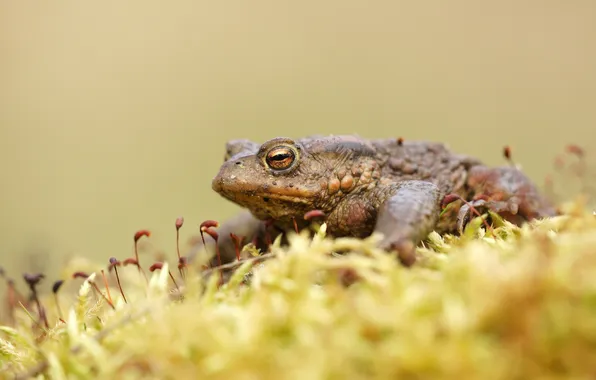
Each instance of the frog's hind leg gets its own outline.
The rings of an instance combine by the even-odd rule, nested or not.
[[[400,260],[404,265],[409,266],[415,262],[415,249],[417,244],[424,239],[435,227],[439,219],[440,211],[441,194],[439,188],[431,182],[414,180],[402,182],[398,185],[392,195],[380,207],[375,227],[375,232],[380,232],[384,236],[379,247],[389,251],[396,251]]]
[[[525,221],[557,215],[557,211],[549,200],[541,193],[537,187],[522,171],[515,167],[501,167],[491,168],[483,166],[477,166],[470,169],[467,184],[475,198],[464,204],[458,214],[458,228],[461,233],[472,208],[485,210],[489,209],[515,224],[519,225]]]

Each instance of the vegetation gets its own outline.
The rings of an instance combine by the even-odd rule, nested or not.
[[[580,203],[569,206],[561,216],[517,227],[491,214],[491,226],[488,230],[480,217],[472,220],[462,236],[430,234],[425,246],[418,249],[418,264],[410,268],[402,267],[394,257],[375,248],[376,236],[363,240],[349,238],[335,239],[326,238],[324,224],[314,233],[292,234],[287,248],[274,243],[266,260],[260,256],[244,260],[222,286],[218,272],[202,270],[202,266],[181,266],[181,272],[164,262],[146,270],[133,257],[127,263],[139,266],[139,270],[113,259],[107,270],[83,273],[54,284],[53,295],[39,297],[40,314],[35,298],[43,276],[25,275],[33,297],[22,297],[10,286],[7,301],[13,319],[0,328],[0,374],[9,378],[161,378],[263,379],[294,378],[360,379],[377,378],[476,378],[480,379],[587,378],[594,375],[596,359],[596,217]],[[115,280],[117,269],[122,291]],[[135,241],[149,233],[135,235]]]

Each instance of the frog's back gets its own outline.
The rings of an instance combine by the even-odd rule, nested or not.
[[[412,141],[396,139],[377,139],[370,141],[376,152],[378,160],[382,167],[382,178],[398,182],[405,180],[427,180],[436,184],[445,193],[460,189],[466,180],[468,169],[473,166],[482,164],[480,160],[466,155],[457,154],[450,150],[445,144],[426,141]]]
[[[338,135],[334,136],[312,135],[299,140],[308,151],[315,154],[335,150],[344,152],[350,151],[357,156],[374,157],[381,168],[381,177],[384,182],[398,182],[408,180],[427,180],[434,183],[445,193],[459,190],[463,185],[466,179],[468,169],[473,166],[482,164],[478,159],[468,156],[454,153],[444,144],[436,142],[422,141],[413,141],[397,139],[366,139],[356,135]]]

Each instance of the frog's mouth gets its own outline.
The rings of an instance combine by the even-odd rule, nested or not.
[[[293,191],[286,191],[286,189],[273,189],[269,188],[266,192],[262,189],[254,190],[248,189],[244,189],[236,191],[215,186],[213,189],[224,197],[234,202],[241,203],[252,203],[260,201],[267,203],[270,201],[278,201],[287,203],[302,204],[306,205],[311,204],[314,197],[312,193],[307,190],[293,189]]]
[[[278,203],[308,205],[312,203],[308,199],[303,197],[293,195],[289,195],[269,193],[255,193],[250,192],[246,193],[241,193],[231,194],[231,197],[233,197],[232,201],[239,202],[246,201],[243,203],[249,203],[261,202],[265,204],[270,203]]]
[[[258,209],[262,211],[268,210],[269,214],[286,214],[293,213],[299,210],[307,209],[311,206],[316,195],[314,191],[305,187],[287,186],[279,186],[268,184],[253,185],[230,175],[228,178],[222,177],[217,177],[212,181],[212,189],[225,198],[242,206],[251,209]]]

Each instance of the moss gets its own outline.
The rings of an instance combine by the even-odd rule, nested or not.
[[[2,374],[44,374],[53,378],[194,378],[233,379],[324,378],[330,379],[407,378],[473,378],[484,379],[581,378],[593,377],[596,349],[596,217],[575,206],[564,215],[516,227],[492,215],[493,231],[485,231],[481,220],[470,224],[462,237],[430,235],[424,247],[418,249],[419,263],[410,269],[400,266],[395,258],[375,248],[376,236],[365,239],[328,239],[322,229],[313,239],[305,234],[291,236],[289,247],[272,247],[273,258],[254,265],[247,263],[226,285],[218,287],[218,276],[210,276],[205,282],[200,272],[189,271],[181,288],[182,298],[174,289],[166,267],[153,273],[148,284],[133,268],[122,273],[128,304],[123,301],[116,286],[110,288],[114,309],[94,293],[87,280],[74,298],[60,298],[67,315],[44,333],[33,326],[25,311],[18,309],[16,326],[0,330],[0,365]],[[48,310],[48,318],[55,322],[58,317]]]

